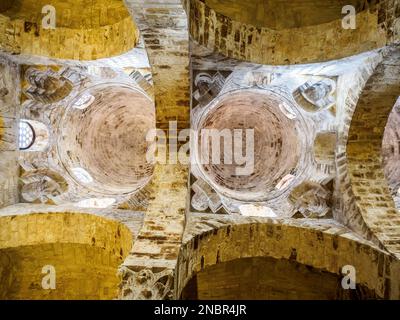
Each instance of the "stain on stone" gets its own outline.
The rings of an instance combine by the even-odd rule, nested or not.
[[[293,249],[292,247],[290,255],[289,260],[294,261],[298,260],[297,259],[297,251],[294,247]]]

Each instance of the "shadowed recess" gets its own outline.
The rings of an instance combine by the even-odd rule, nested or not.
[[[355,290],[344,290],[341,285],[342,278],[338,275],[292,261],[283,259],[267,258],[245,258],[217,264],[201,271],[190,280],[182,292],[182,299],[199,300],[312,300],[341,300],[374,299],[378,298],[374,291],[362,285],[357,285]]]

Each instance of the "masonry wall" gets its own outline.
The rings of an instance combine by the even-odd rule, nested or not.
[[[325,61],[345,57],[384,46],[388,42],[394,41],[397,37],[392,34],[392,28],[399,13],[395,1],[380,1],[378,5],[371,5],[370,8],[359,12],[356,18],[356,29],[343,29],[341,15],[332,21],[321,23],[317,21],[307,25],[307,21],[301,21],[299,27],[292,29],[287,27],[283,29],[276,30],[271,28],[256,26],[242,20],[236,22],[234,8],[225,9],[227,16],[208,6],[208,2],[204,0],[192,0],[190,4],[190,34],[196,42],[227,57],[264,64],[294,64]],[[313,11],[317,7],[308,1],[308,16],[314,15]],[[321,10],[315,14],[321,14]],[[253,21],[257,22],[256,16]]]
[[[268,258],[244,258],[218,264],[205,269],[192,278],[185,288],[182,294],[182,299],[217,300],[320,300],[353,299],[367,299],[375,297],[374,291],[359,285],[356,290],[345,290],[341,287],[341,276],[288,260]]]
[[[392,256],[379,249],[370,242],[363,239],[336,222],[330,220],[320,221],[311,219],[291,220],[286,220],[259,218],[249,218],[237,216],[222,216],[198,215],[192,217],[189,227],[186,231],[179,259],[178,286],[179,294],[194,275],[212,266],[240,258],[263,257],[269,257],[277,259],[285,259],[340,275],[343,266],[349,265],[354,266],[357,273],[357,283],[374,291],[378,297],[389,299],[400,299],[400,262]]]
[[[18,151],[18,108],[19,92],[15,83],[19,81],[17,65],[0,57],[0,169],[0,208],[13,204],[18,202],[18,183],[19,167],[17,163]]]
[[[387,250],[398,256],[400,255],[400,216],[395,207],[384,172],[382,162],[382,142],[385,128],[390,114],[400,94],[400,47],[395,46],[390,48],[383,60],[377,67],[374,73],[369,79],[361,95],[351,122],[347,147],[348,165],[351,187],[354,194],[356,207],[371,230]]]
[[[13,216],[4,216],[0,218],[0,299],[112,299],[117,297],[119,280],[117,273],[118,267],[128,253],[132,244],[132,235],[127,227],[114,221],[87,214],[61,212],[48,214],[42,213]],[[56,288],[52,290],[45,290],[42,286],[42,280],[48,272],[42,273],[42,268],[49,265],[54,267],[56,279]]]
[[[67,59],[86,60],[96,59],[121,54],[135,47],[139,37],[137,29],[122,0],[99,0],[89,3],[82,0],[71,0],[67,1],[59,0],[50,2],[45,0],[27,0],[14,3],[0,10],[0,48],[4,51],[15,54],[28,54]],[[55,9],[55,29],[48,29],[43,27],[42,21],[46,14],[42,14],[42,8],[51,4]]]

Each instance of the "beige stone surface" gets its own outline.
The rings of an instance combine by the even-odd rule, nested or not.
[[[209,215],[199,215],[193,217],[189,228],[185,230],[184,244],[181,250],[179,262],[179,295],[191,277],[209,267],[237,259],[256,257],[267,257],[293,260],[299,263],[340,275],[343,266],[349,265],[354,266],[357,271],[357,283],[361,284],[374,291],[381,298],[399,299],[400,291],[398,273],[400,265],[398,260],[334,221],[327,220],[318,222],[312,220],[282,221],[275,219],[222,217],[217,219]]]
[[[191,7],[190,16],[190,33],[194,40],[201,45],[228,57],[263,64],[294,64],[315,62],[341,58],[381,47],[395,40],[392,29],[397,27],[396,12],[398,4],[394,1],[378,1],[378,4],[359,12],[356,18],[356,29],[344,29],[342,25],[341,6],[337,1],[324,2],[323,9],[319,11],[317,1],[305,1],[298,5],[294,3],[289,5],[284,1],[274,6],[274,14],[271,19],[265,18],[261,26],[256,14],[261,14],[263,5],[258,1],[248,6],[251,10],[246,10],[246,6],[237,4],[221,10],[222,3],[216,5],[214,1],[196,0],[190,2]],[[234,20],[239,18],[238,8],[247,13],[240,13],[240,20]],[[308,11],[307,15],[301,15],[303,11]],[[319,18],[311,18],[309,22],[305,16]],[[274,24],[274,18],[280,20]],[[290,15],[297,15],[295,19]]]
[[[132,235],[127,227],[117,222],[88,214],[64,212],[56,213],[36,213],[24,215],[10,215],[1,217],[0,238],[0,251],[1,299],[111,299],[116,297],[118,292],[118,278],[116,274],[117,267],[128,253],[132,244]],[[42,268],[49,265],[55,268],[56,286],[55,290],[45,290],[42,286],[42,280],[46,273],[42,274]]]
[[[351,122],[347,150],[350,180],[357,210],[360,212],[366,223],[386,249],[399,256],[399,214],[396,208],[383,172],[381,150],[384,131],[389,115],[395,105],[400,93],[400,49],[396,46],[391,48],[368,81],[361,95]]]
[[[42,20],[45,16],[42,12],[42,8],[50,4],[45,0],[17,0],[0,10],[0,49],[16,54],[28,54],[67,59],[89,60],[118,55],[131,49],[136,45],[139,35],[136,27],[124,5],[122,0],[97,0],[88,4],[86,0],[54,1],[50,3],[55,9],[56,29],[47,29],[43,27]]]
[[[400,220],[396,200],[398,153],[397,119],[388,121],[397,112],[394,106],[400,94],[399,66],[400,0],[361,1],[328,1],[138,0],[54,1],[58,28],[46,31],[41,25],[41,10],[46,0],[6,0],[0,2],[0,299],[222,299],[301,299],[400,299]],[[176,137],[180,130],[202,126],[212,129],[256,128],[256,170],[248,177],[237,178],[233,167],[225,164],[204,166],[204,174],[194,165],[167,163],[150,164],[145,157],[151,143],[145,139],[149,130],[157,128],[165,131],[167,139]],[[36,135],[33,147],[19,151],[18,128],[21,118],[31,124]],[[356,30],[343,30],[341,8],[349,3],[357,7]],[[355,267],[357,291],[341,290],[342,268],[348,265]],[[41,287],[44,265],[54,265],[57,275],[57,289],[48,291]],[[170,131],[170,121],[177,123],[178,132]]]

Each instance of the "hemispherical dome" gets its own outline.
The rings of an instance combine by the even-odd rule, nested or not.
[[[198,140],[196,144],[196,156],[199,167],[206,180],[218,191],[228,197],[241,200],[267,200],[278,196],[287,190],[296,178],[300,175],[302,170],[303,156],[306,152],[306,139],[303,133],[303,120],[301,115],[292,103],[281,95],[268,90],[247,89],[229,92],[223,95],[200,115],[198,123]],[[204,133],[205,129],[214,130],[213,137],[218,131],[225,139],[227,131],[231,132],[232,140],[232,163],[226,162],[227,148],[223,138],[220,139],[220,163],[216,163],[212,158],[218,148]],[[237,155],[243,155],[249,164],[254,163],[254,169],[244,174],[238,174],[238,169],[246,166]],[[252,135],[251,130],[246,133],[246,129],[254,130],[254,149],[247,135]],[[237,129],[242,129],[242,138],[236,141],[234,137],[236,131],[240,133]],[[209,142],[205,144],[207,138]]]
[[[148,96],[137,88],[119,84],[99,85],[88,89],[73,100],[67,109],[61,123],[61,132],[58,143],[58,150],[61,161],[73,179],[80,184],[94,191],[109,194],[120,194],[131,193],[144,186],[149,180],[153,171],[153,167],[146,159],[146,153],[150,143],[146,142],[146,136],[150,130],[155,129],[155,113],[154,104]]]

